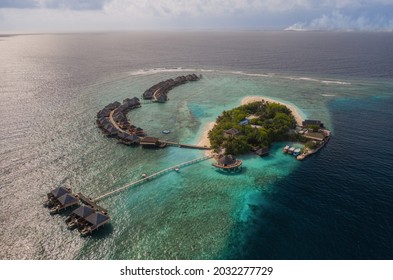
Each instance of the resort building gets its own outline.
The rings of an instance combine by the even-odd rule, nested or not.
[[[321,128],[325,127],[324,126],[324,124],[319,120],[305,120],[302,122],[302,126],[305,127],[307,127],[313,125],[319,126]]]
[[[224,133],[224,137],[234,137],[240,134],[240,131],[234,128],[230,128],[232,129],[225,130]]]
[[[238,170],[240,169],[242,164],[242,160],[240,160],[236,159],[233,155],[222,155],[217,159],[217,163],[213,163],[212,165],[217,168],[228,171],[233,171]]]

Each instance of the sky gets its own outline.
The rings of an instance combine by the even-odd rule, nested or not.
[[[0,33],[70,32],[79,31],[105,31],[178,29],[183,30],[195,29],[200,30],[212,29],[266,30],[289,30],[304,31],[311,30],[356,31],[393,31],[393,0],[224,0],[0,0]]]

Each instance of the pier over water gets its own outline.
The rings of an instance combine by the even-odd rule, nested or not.
[[[145,182],[163,175],[173,171],[176,171],[182,167],[187,166],[206,160],[213,158],[213,155],[208,155],[210,156],[206,156],[188,161],[184,162],[168,168],[162,170],[147,176],[141,179],[126,185],[122,187],[102,195],[98,197],[93,199],[94,202],[96,202],[110,196],[114,194],[122,191],[131,187]]]

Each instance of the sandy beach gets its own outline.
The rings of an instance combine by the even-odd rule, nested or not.
[[[246,96],[248,97],[244,97],[241,101],[241,105],[244,105],[252,102],[265,100],[265,101],[278,103],[283,105],[287,107],[291,110],[294,117],[298,125],[301,125],[303,120],[300,113],[298,108],[296,106],[289,104],[270,98],[262,96]],[[208,136],[209,131],[214,127],[216,123],[214,122],[210,122],[205,125],[202,135],[198,143],[198,145],[203,146],[210,146],[210,142]],[[206,154],[210,154],[212,152],[207,150]]]

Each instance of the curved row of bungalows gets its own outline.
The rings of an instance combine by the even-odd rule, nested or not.
[[[136,135],[132,134],[130,134],[122,132],[117,137],[118,140],[120,141],[118,142],[126,145],[138,145],[140,142],[140,137]]]
[[[47,194],[47,199],[44,203],[44,206],[49,208],[50,214],[54,214],[58,213],[62,210],[75,205],[79,205],[79,199],[78,195],[73,194],[71,188],[62,186],[56,188]]]
[[[111,103],[106,106],[101,110],[97,113],[97,118],[108,117],[109,117],[111,111],[112,111],[122,105],[121,104],[121,103],[117,101],[112,103]]]
[[[90,234],[95,230],[104,225],[110,221],[110,217],[108,215],[106,211],[100,211],[90,206],[83,205],[78,208],[72,212],[72,214],[66,219],[67,229],[73,229],[77,228],[83,237]]]
[[[200,79],[196,74],[190,74],[186,76],[180,76],[174,79],[169,79],[165,81],[163,81],[155,85],[154,85],[145,91],[142,96],[144,100],[151,100],[154,102],[158,102],[162,103],[167,101],[168,99],[167,94],[172,88],[185,83],[189,81],[196,81]]]

